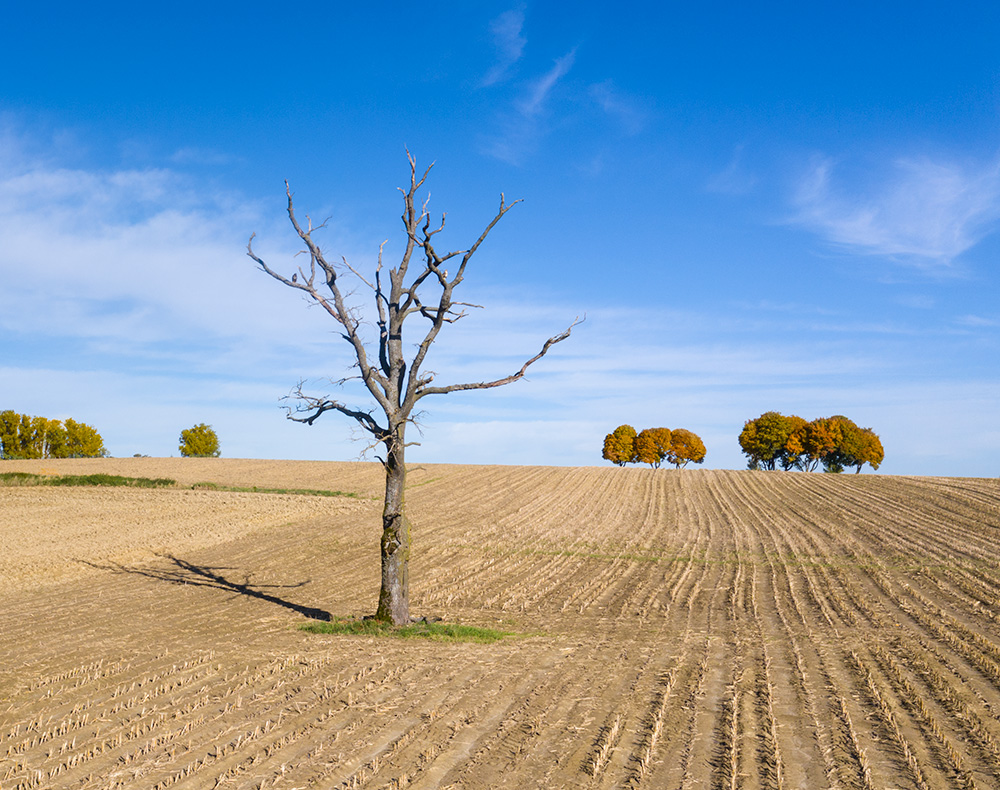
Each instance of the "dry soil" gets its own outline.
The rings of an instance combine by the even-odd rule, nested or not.
[[[520,633],[490,646],[311,635],[296,628],[313,617],[362,615],[374,609],[378,581],[379,469],[376,465],[205,459],[102,459],[90,461],[3,462],[3,470],[172,477],[188,489],[0,488],[0,788],[494,788],[1000,788],[1000,484],[997,480],[647,469],[431,466],[411,469],[407,497],[413,528],[411,591],[413,613]],[[190,490],[196,483],[353,491],[358,498]]]

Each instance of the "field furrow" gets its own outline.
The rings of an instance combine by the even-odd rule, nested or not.
[[[378,465],[184,459],[99,459],[91,461],[3,462],[13,470],[171,477],[188,487],[153,492],[88,489],[0,489],[0,634],[0,789],[129,788],[295,790],[337,788],[741,788],[752,790],[1000,789],[1000,485],[997,481],[787,473],[590,468],[416,466],[409,470],[407,499],[412,527],[412,613],[515,632],[498,643],[478,644],[310,635],[296,629],[310,620],[363,615],[373,608],[378,585],[379,472]],[[330,498],[189,488],[197,482],[245,488],[329,489],[358,495]]]

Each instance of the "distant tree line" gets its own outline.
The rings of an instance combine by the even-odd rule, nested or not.
[[[0,411],[0,459],[31,459],[101,457],[107,456],[102,437],[93,427],[68,418],[63,422],[58,420],[19,414],[11,410]]]
[[[685,466],[690,462],[703,463],[706,453],[706,448],[700,437],[686,429],[651,428],[637,432],[631,425],[621,425],[605,437],[602,457],[620,466],[630,463],[648,463],[656,469],[665,461],[674,465],[678,468]]]
[[[773,469],[815,471],[821,464],[825,472],[840,472],[853,467],[857,474],[867,462],[876,471],[884,458],[884,451],[879,438],[871,428],[860,428],[848,418],[840,415],[808,421],[795,415],[786,416],[772,411],[746,422],[739,438],[739,443],[748,460],[748,469]]]

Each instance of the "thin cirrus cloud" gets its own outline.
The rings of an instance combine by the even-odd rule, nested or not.
[[[0,329],[31,338],[65,337],[113,344],[121,351],[162,343],[203,345],[211,339],[223,341],[234,336],[234,326],[267,336],[293,315],[298,305],[273,299],[263,278],[258,277],[245,254],[246,240],[253,229],[272,230],[273,221],[265,222],[254,203],[228,194],[207,195],[181,174],[164,169],[103,171],[54,167],[45,162],[22,157],[10,178],[0,177],[0,237],[5,238],[0,270],[10,304],[0,315]],[[272,251],[290,258],[294,250],[279,248]]]
[[[741,196],[750,194],[756,185],[758,178],[748,169],[744,159],[744,144],[739,144],[734,150],[732,157],[725,168],[711,177],[706,184],[707,191],[724,195]]]
[[[550,95],[557,84],[571,69],[575,60],[576,53],[575,49],[556,59],[551,69],[542,76],[533,82],[527,94],[517,105],[519,112],[526,117],[538,116],[545,108]]]
[[[490,23],[490,32],[497,54],[497,61],[482,80],[482,86],[492,85],[505,79],[514,65],[521,59],[527,41],[523,33],[525,17],[524,7],[520,6],[502,13]]]
[[[962,326],[972,328],[995,328],[1000,327],[1000,319],[987,317],[971,314],[959,317],[956,322]]]
[[[547,119],[552,116],[553,97],[558,87],[574,67],[577,51],[575,47],[553,61],[549,69],[535,78],[517,82],[515,90],[520,89],[520,95],[511,101],[499,122],[502,132],[487,139],[483,148],[488,155],[517,166],[537,148],[548,132]],[[523,5],[507,11],[495,18],[490,25],[490,34],[497,54],[495,63],[481,82],[480,87],[491,87],[508,80],[515,65],[522,60],[527,44],[527,38],[524,33],[525,14]],[[590,85],[586,93],[587,101],[616,122],[624,134],[632,137],[645,129],[647,121],[646,114],[640,105],[621,92],[610,78]]]
[[[531,82],[521,98],[515,101],[512,108],[501,121],[502,133],[488,140],[486,146],[486,152],[493,157],[515,165],[520,165],[526,156],[535,150],[546,133],[545,116],[552,95],[558,84],[572,68],[575,58],[575,48],[556,60],[551,68],[544,74]]]
[[[646,116],[644,111],[632,100],[621,93],[612,80],[608,79],[590,86],[589,91],[590,96],[607,115],[617,121],[623,131],[630,136],[640,133],[646,127]]]
[[[953,163],[934,161],[929,158],[895,160],[891,172],[867,190],[846,188],[836,183],[836,166],[832,160],[824,158],[814,162],[800,186],[796,201],[799,211],[793,222],[806,226],[833,243],[862,253],[889,256],[923,265],[948,264],[974,246],[995,229],[1000,218],[1000,163],[995,162],[974,171]]]
[[[520,165],[528,155],[534,152],[558,121],[553,121],[566,106],[565,101],[576,105],[574,109],[584,106],[587,112],[598,111],[615,123],[621,133],[631,137],[640,133],[647,127],[647,113],[641,104],[621,91],[611,78],[591,84],[584,93],[574,90],[559,90],[576,63],[577,51],[575,47],[554,60],[548,70],[523,84],[520,96],[513,100],[500,120],[501,134],[488,139],[484,150],[491,156],[514,165]],[[601,165],[599,157],[593,161],[593,170],[600,170]]]

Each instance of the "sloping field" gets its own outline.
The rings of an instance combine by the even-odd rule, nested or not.
[[[379,470],[375,465],[183,459],[3,463],[3,471],[95,472],[263,487],[326,488],[358,492],[358,499],[186,490],[0,489],[0,788],[494,788],[1000,788],[1000,482],[991,480],[632,469],[428,466],[413,469],[407,496],[415,536],[410,581],[414,613],[523,633],[489,646],[307,635],[295,629],[309,617],[360,615],[374,609],[378,578]]]

